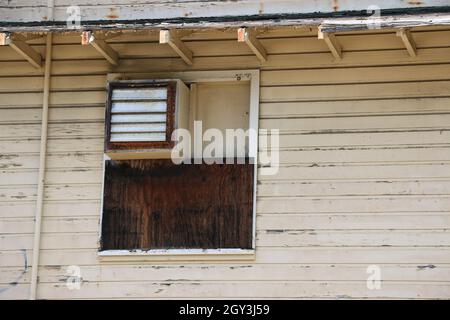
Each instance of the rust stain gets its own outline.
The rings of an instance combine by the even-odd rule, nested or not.
[[[425,4],[421,1],[408,1],[408,4],[415,5],[420,5]]]
[[[333,0],[333,9],[335,12],[339,10],[339,7],[338,0]]]
[[[106,17],[109,19],[118,19],[119,17],[118,13],[117,12],[116,8],[111,8],[109,9],[109,13]]]
[[[91,34],[90,32],[83,32],[81,36],[82,40],[81,41],[82,45],[88,45],[89,43],[89,41]]]

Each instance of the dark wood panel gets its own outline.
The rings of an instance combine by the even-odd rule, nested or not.
[[[215,164],[188,164],[174,165],[170,159],[164,160],[157,160],[145,160],[107,161],[105,169],[104,203],[102,225],[102,250],[121,249],[157,249],[180,248],[252,248],[252,225],[254,164]]]

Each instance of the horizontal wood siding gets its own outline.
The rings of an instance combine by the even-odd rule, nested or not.
[[[260,18],[287,15],[292,16],[296,14],[302,16],[308,15],[309,18],[316,16],[322,17],[338,13],[337,16],[343,16],[343,12],[361,12],[362,16],[373,4],[373,0],[344,1],[314,0],[235,0],[231,1],[217,0],[69,0],[59,0],[54,3],[52,16],[54,20],[64,22],[77,14],[81,15],[81,21],[98,21],[114,23],[119,21],[171,19],[168,22],[180,21],[179,26],[182,21],[196,20],[202,18],[200,26],[204,25],[207,20],[219,22],[223,19],[230,20],[231,16],[240,21],[245,20],[241,17],[247,16]],[[47,23],[50,19],[46,0],[1,0],[0,5],[2,9],[0,13],[0,20],[5,26],[16,25],[25,22],[45,22]],[[448,1],[442,0],[405,1],[400,0],[383,0],[376,3],[381,10],[387,10],[397,12],[405,12],[409,10],[429,12],[430,10],[448,6]],[[71,6],[78,6],[79,11],[74,11]],[[308,23],[313,19],[304,20]]]
[[[159,19],[209,17],[246,16],[301,13],[299,14],[324,13],[330,13],[342,11],[366,11],[369,6],[374,4],[372,0],[363,0],[342,2],[322,0],[318,1],[300,0],[236,0],[232,1],[214,0],[179,0],[175,1],[159,0],[59,0],[54,3],[54,20],[59,21],[64,21],[68,18],[67,9],[71,6],[79,6],[82,21],[89,21],[104,20],[108,21],[146,19]],[[8,22],[48,21],[47,0],[1,0],[2,11],[0,15],[0,20]],[[415,9],[423,7],[444,6],[448,5],[447,0],[426,0],[414,2],[407,2],[400,0],[383,0],[376,3],[382,9]]]
[[[38,298],[209,298],[230,297],[253,298],[450,298],[450,28],[421,29],[412,32],[418,47],[418,58],[411,58],[393,31],[336,35],[344,49],[344,60],[336,62],[316,34],[299,30],[270,31],[259,36],[268,53],[268,61],[261,65],[245,44],[238,43],[234,32],[194,32],[183,39],[194,54],[194,64],[188,67],[168,46],[158,45],[155,33],[117,36],[108,41],[121,55],[120,66],[112,67],[92,47],[81,47],[79,35],[55,35],[47,164],[38,293]],[[97,255],[101,196],[106,73],[123,72],[244,69],[261,68],[260,129],[280,128],[280,170],[275,176],[258,175],[256,260],[247,262],[101,262]],[[8,47],[0,47],[0,298],[28,298],[39,153],[43,71],[35,69]],[[373,263],[382,268],[382,290],[368,290],[366,268]],[[80,290],[68,290],[65,283],[70,265],[80,266],[83,280]],[[42,38],[29,41],[41,54],[44,50]]]

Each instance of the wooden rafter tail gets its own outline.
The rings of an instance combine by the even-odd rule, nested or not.
[[[33,67],[38,68],[42,68],[42,59],[41,55],[37,52],[30,46],[26,43],[24,39],[18,36],[13,36],[9,33],[0,33],[0,45],[6,46],[7,45],[9,46],[28,61]]]
[[[342,48],[337,39],[335,35],[336,34],[324,32],[319,28],[318,35],[318,39],[324,40],[333,56],[338,60],[341,60],[343,56],[342,52]]]
[[[193,54],[191,50],[177,37],[173,31],[169,30],[160,30],[160,34],[159,43],[162,44],[168,44],[182,59],[186,64],[191,65],[193,64]]]
[[[113,65],[118,65],[119,63],[119,56],[117,52],[108,44],[103,40],[101,39],[97,39],[94,34],[90,31],[84,31],[82,34],[82,42],[81,40],[82,45],[92,45],[107,61]]]
[[[0,45],[4,46],[9,45],[10,39],[10,34],[8,33],[0,33]]]
[[[256,37],[252,31],[245,27],[243,27],[238,29],[238,42],[245,42],[261,62],[266,62],[267,60],[267,53],[264,47],[261,43]]]
[[[403,28],[397,31],[397,36],[401,38],[408,52],[411,57],[416,57],[417,55],[417,49],[416,44],[411,34],[409,29],[405,29]]]

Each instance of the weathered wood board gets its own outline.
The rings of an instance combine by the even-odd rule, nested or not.
[[[115,27],[130,28],[169,27],[184,27],[190,25],[194,27],[221,27],[233,25],[238,27],[243,23],[264,26],[268,24],[295,25],[317,25],[324,22],[330,24],[330,18],[350,18],[349,21],[341,22],[337,20],[338,27],[368,28],[361,18],[373,19],[380,18],[384,26],[429,25],[435,23],[450,23],[448,16],[431,15],[427,16],[395,17],[390,20],[390,15],[413,13],[425,14],[448,13],[448,0],[407,1],[397,0],[382,0],[375,3],[371,0],[347,1],[332,1],[322,0],[318,1],[300,0],[237,0],[233,1],[211,0],[184,0],[178,1],[156,0],[71,0],[55,1],[50,7],[45,0],[36,1],[28,0],[3,0],[0,4],[2,8],[0,15],[0,27],[19,28],[25,23],[32,23],[28,30],[44,30],[49,28],[67,30],[77,18],[85,27],[96,28],[103,26],[110,29]]]
[[[105,167],[101,250],[166,249],[227,249],[231,248],[252,249],[253,199],[253,180],[254,164],[243,164],[174,164],[170,158],[165,160],[125,160],[121,161],[107,160]]]

